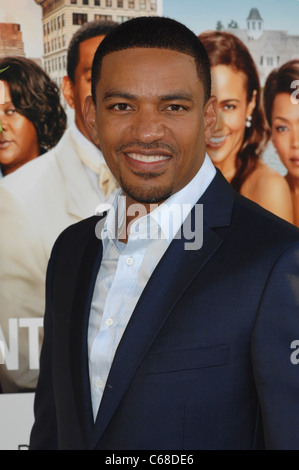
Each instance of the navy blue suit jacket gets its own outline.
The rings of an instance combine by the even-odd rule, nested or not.
[[[195,251],[184,251],[184,239],[173,241],[150,278],[134,311],[116,352],[95,424],[92,414],[88,366],[87,341],[88,320],[94,285],[101,261],[102,251],[101,241],[95,237],[95,226],[99,218],[93,217],[72,226],[63,232],[54,246],[48,269],[47,282],[47,305],[45,317],[45,336],[42,350],[40,375],[35,402],[35,419],[30,442],[30,449],[165,449],[299,449],[299,367],[291,361],[291,343],[299,338],[299,230],[234,192],[218,171],[216,176],[199,202],[203,204],[204,220],[203,247]]]

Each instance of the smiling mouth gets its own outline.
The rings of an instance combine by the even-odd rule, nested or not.
[[[0,149],[3,148],[1,149],[5,148],[4,149],[8,147],[10,145],[11,141],[5,140],[0,140]]]
[[[159,175],[163,174],[172,159],[172,155],[168,155],[165,151],[156,149],[150,152],[145,150],[141,153],[137,151],[132,151],[124,152],[125,159],[127,167],[136,175],[141,175],[146,178],[149,175],[157,177]]]
[[[218,137],[212,136],[209,141],[208,146],[217,148],[222,146],[225,142],[228,136],[226,135],[224,136],[220,136]]]
[[[170,156],[160,155],[145,155],[137,153],[127,153],[126,155],[132,159],[139,162],[146,163],[152,163],[164,161],[170,159]]]
[[[219,143],[223,141],[226,137],[227,136],[222,136],[218,137],[211,137],[210,141],[214,143]]]

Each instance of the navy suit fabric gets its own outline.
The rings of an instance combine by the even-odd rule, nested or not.
[[[47,304],[45,316],[45,336],[41,356],[41,368],[35,403],[35,419],[30,442],[30,449],[169,450],[204,449],[299,449],[297,434],[299,419],[299,367],[291,363],[291,342],[299,338],[299,230],[234,192],[218,170],[217,175],[199,202],[203,204],[204,221],[203,246],[198,250],[184,250],[185,239],[174,239],[151,277],[138,302],[116,352],[95,424],[92,415],[88,366],[87,341],[88,319],[93,290],[102,255],[102,245],[95,235],[95,227],[100,217],[93,217],[72,226],[62,233],[54,246],[48,268],[47,281]]]

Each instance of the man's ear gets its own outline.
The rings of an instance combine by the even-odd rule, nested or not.
[[[217,121],[217,109],[218,111],[217,99],[215,95],[211,95],[209,99],[205,105],[204,113],[205,127],[205,140],[206,144],[209,142],[215,129]]]
[[[83,111],[84,123],[88,133],[91,139],[95,145],[99,148],[99,141],[97,129],[96,116],[96,106],[92,98],[90,95],[85,98]]]
[[[73,88],[74,86],[71,80],[68,76],[64,76],[62,80],[62,84],[61,87],[63,95],[68,105],[69,105],[73,110],[75,106],[74,103],[74,92]]]

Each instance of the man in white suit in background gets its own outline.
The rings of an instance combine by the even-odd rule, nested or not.
[[[45,300],[45,281],[47,265],[51,250],[57,236],[68,226],[94,214],[97,206],[104,202],[110,203],[113,199],[116,191],[116,183],[109,171],[102,155],[90,140],[84,125],[82,112],[85,97],[91,93],[91,67],[94,54],[103,37],[117,24],[96,22],[86,24],[76,32],[69,45],[67,64],[67,76],[63,78],[62,88],[63,94],[69,106],[74,109],[74,122],[68,129],[55,148],[6,177],[0,182],[0,340],[5,346],[5,364],[0,364],[0,386],[3,393],[29,392],[35,390],[39,369],[39,353],[43,335],[43,319]]]

